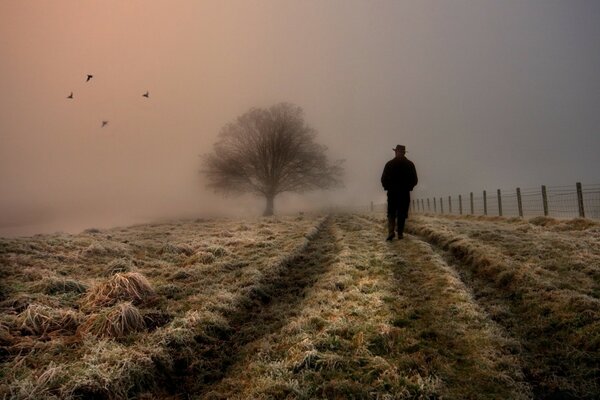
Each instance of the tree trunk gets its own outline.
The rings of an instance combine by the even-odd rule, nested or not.
[[[273,195],[266,195],[266,207],[265,211],[263,215],[266,216],[272,216],[274,213],[274,200],[275,196]]]

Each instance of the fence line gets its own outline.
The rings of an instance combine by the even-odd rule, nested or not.
[[[466,208],[462,206],[462,194],[454,196],[445,196],[439,197],[439,210],[432,210],[425,207],[421,198],[415,198],[411,205],[411,212],[429,212],[454,215],[470,214],[478,215],[528,217],[537,216],[547,216],[567,218],[574,217],[600,219],[600,184],[582,184],[578,181],[575,185],[567,186],[549,186],[543,185],[538,188],[518,188],[511,190],[499,190],[488,192],[484,190],[481,197],[473,192],[469,193],[470,206]],[[452,207],[457,203],[460,207]]]
[[[483,191],[479,193],[471,192],[467,194],[463,193],[457,195],[429,197],[414,197],[411,202],[409,211],[413,213],[428,213],[454,215],[479,215],[517,217],[525,217],[546,216],[562,218],[572,218],[577,217],[595,219],[600,219],[600,184],[583,184],[578,182],[574,185],[552,186],[542,185],[536,188],[517,188],[509,190]],[[376,205],[371,202],[371,211],[380,210],[385,210],[385,204]]]

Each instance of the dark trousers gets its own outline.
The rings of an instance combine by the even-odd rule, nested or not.
[[[410,201],[410,191],[387,191],[387,202],[388,206],[387,210],[388,224],[388,230],[389,234],[393,234],[396,229],[399,235],[403,233],[406,218],[408,217],[408,212]]]

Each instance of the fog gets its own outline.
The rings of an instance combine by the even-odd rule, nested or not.
[[[386,201],[379,180],[384,163],[393,157],[393,146],[404,143],[420,179],[415,196],[443,195],[488,189],[600,182],[600,22],[600,3],[595,1],[270,1],[72,1],[7,1],[0,3],[0,236],[10,236],[59,231],[72,232],[163,219],[212,215],[255,216],[262,212],[264,200],[249,196],[222,198],[204,187],[199,155],[210,152],[221,128],[252,107],[268,107],[283,100],[303,107],[306,121],[319,131],[318,141],[327,146],[331,159],[346,159],[345,189],[335,191],[285,195],[276,198],[276,212],[295,212],[328,205],[364,205]],[[110,122],[101,129],[102,119]],[[86,74],[95,75],[85,83]]]

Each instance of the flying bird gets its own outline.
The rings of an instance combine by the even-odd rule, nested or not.
[[[101,125],[102,128],[106,126],[108,123],[108,121],[104,120],[102,122],[102,127]]]
[[[69,96],[66,97],[69,99],[73,99],[73,92],[71,92]]]
[[[149,92],[148,91],[142,95],[145,96],[143,97],[149,98]]]
[[[89,74],[87,74],[87,77],[86,82],[90,81],[93,77],[93,75]]]

